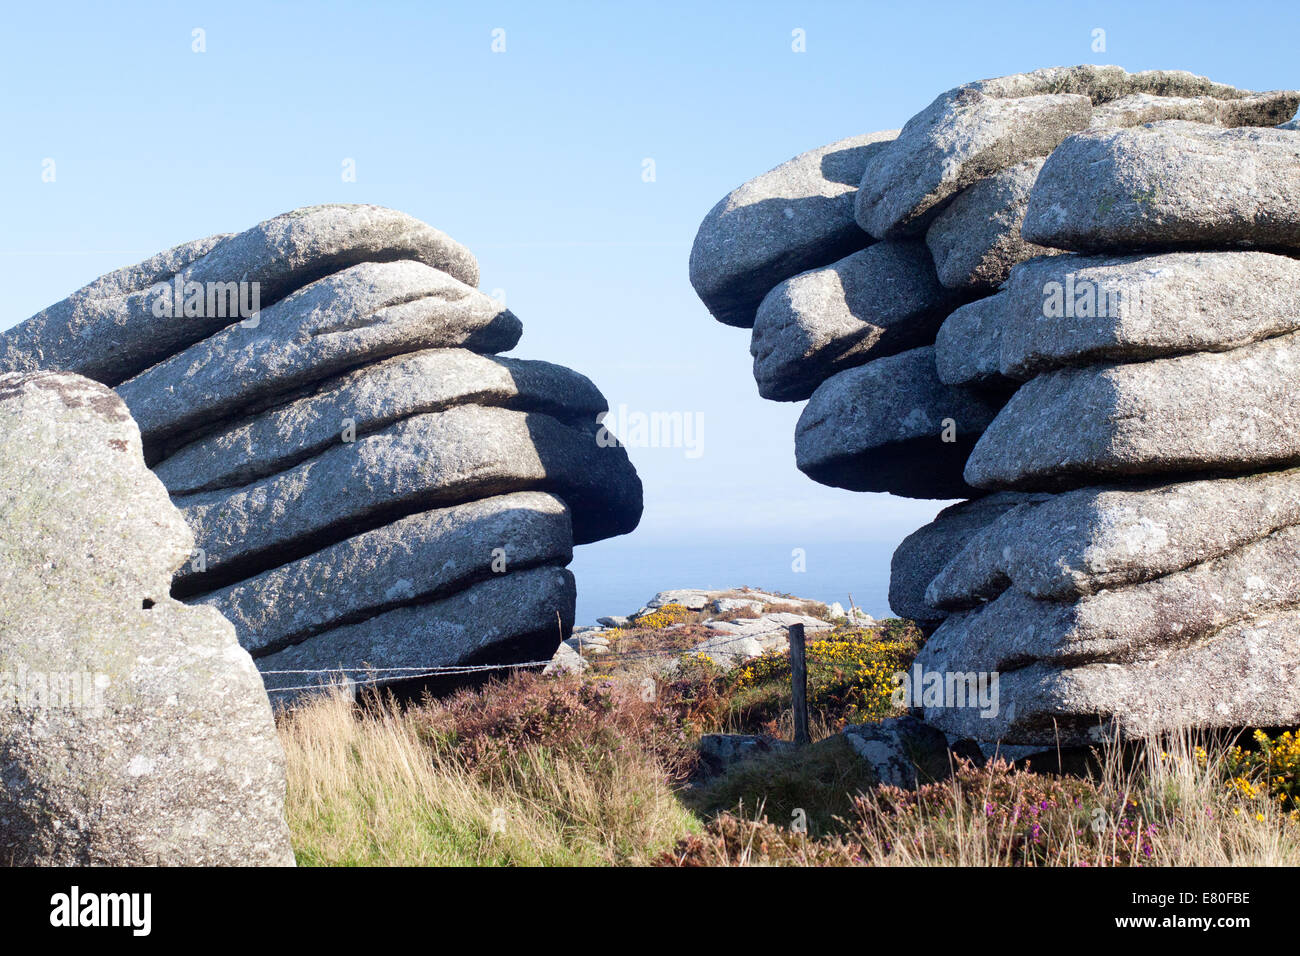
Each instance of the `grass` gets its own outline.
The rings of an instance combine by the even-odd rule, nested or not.
[[[683,802],[703,819],[712,819],[725,812],[762,814],[784,826],[800,822],[810,837],[816,838],[841,831],[838,819],[852,816],[854,794],[870,789],[874,782],[866,765],[842,736],[837,734],[815,742],[797,751],[764,754],[738,764],[723,776],[707,781],[683,794]]]
[[[1181,735],[1145,748],[1105,744],[1087,773],[1072,776],[994,762],[982,767],[956,760],[951,776],[909,792],[878,786],[836,730],[846,721],[861,721],[880,659],[905,664],[909,634],[888,622],[872,633],[844,628],[829,637],[848,648],[824,653],[812,746],[753,757],[712,780],[697,780],[698,738],[709,731],[789,733],[789,713],[779,654],[765,664],[761,679],[700,664],[652,682],[575,676],[546,678],[528,673],[405,708],[377,699],[362,707],[336,693],[280,717],[279,728],[288,759],[287,812],[298,861],[305,865],[810,865],[1148,866],[1300,864],[1296,799],[1300,746],[1293,736],[1244,742]]]
[[[419,714],[383,704],[361,711],[339,693],[299,709],[281,723],[281,735],[289,758],[287,812],[300,865],[585,865],[645,863],[699,826],[677,801],[659,759],[639,747],[610,748],[595,763],[544,744],[525,744],[485,766],[477,765],[427,734]]]

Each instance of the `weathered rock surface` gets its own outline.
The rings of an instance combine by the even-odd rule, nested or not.
[[[1135,93],[1098,105],[1093,111],[1092,127],[1128,127],[1166,120],[1182,120],[1224,127],[1275,126],[1294,113],[1296,106],[1300,104],[1300,93],[1293,91],[1272,91],[1246,95],[1236,99],[1226,99],[1213,96],[1178,96]]]
[[[376,657],[340,660],[349,667],[393,665],[386,652],[412,659],[425,638],[438,660],[467,658],[507,666],[551,652],[573,623],[573,583],[558,566],[570,561],[573,544],[632,530],[640,518],[642,489],[625,451],[597,420],[609,405],[589,379],[556,365],[490,356],[517,344],[522,326],[501,304],[477,291],[478,266],[465,248],[416,219],[379,207],[334,205],[295,210],[240,233],[186,244],[105,277],[0,337],[0,367],[74,367],[113,385],[140,423],[146,457],[182,508],[197,547],[167,559],[173,594],[229,611],[241,642],[260,662],[293,649],[301,660],[369,647]],[[468,612],[481,593],[513,602],[500,619],[473,627]],[[401,610],[415,621],[398,641],[366,631],[367,621],[402,621]],[[376,683],[409,682],[413,672],[398,669]],[[481,589],[508,572],[507,589]]]
[[[1089,130],[1070,137],[1048,158],[1034,187],[1021,231],[1025,241],[1084,252],[1125,251],[1143,247],[1247,247],[1282,250],[1300,250],[1300,206],[1294,199],[1300,192],[1300,133],[1281,129],[1247,128],[1226,129],[1182,121],[1167,121],[1134,128]]]
[[[1115,737],[1140,738],[1191,728],[1270,727],[1293,725],[1300,720],[1300,666],[1293,637],[1300,622],[1300,611],[1292,610],[1274,616],[1227,626],[1208,640],[1189,647],[1175,647],[1131,663],[1096,663],[1070,668],[1040,662],[999,675],[997,715],[985,717],[974,707],[925,707],[926,721],[951,734],[1040,745],[1068,745],[1094,743]],[[917,660],[928,670],[946,672],[971,671],[963,656],[945,655],[926,644]]]
[[[1049,496],[1034,496],[1011,492],[1002,492],[948,506],[934,520],[906,537],[894,552],[891,561],[889,592],[890,608],[900,617],[914,620],[924,627],[934,626],[944,619],[947,611],[927,601],[927,586],[962,549],[972,536],[986,528],[1008,511],[1028,501],[1040,500]]]
[[[1015,267],[998,302],[1001,311],[998,366],[1002,374],[1023,381],[1051,368],[1116,361],[1132,362],[1193,352],[1225,351],[1300,328],[1300,261],[1256,250],[1216,252],[1186,252],[1116,258],[1067,256],[1032,260]]]
[[[256,403],[367,362],[381,360],[398,353],[438,347],[461,347],[489,353],[514,348],[523,329],[518,319],[494,299],[433,268],[415,261],[364,263],[318,280],[262,312],[256,327],[235,324],[174,355],[118,386],[118,391],[137,416],[147,445],[209,422],[218,421]]]
[[[1012,166],[976,183],[958,194],[926,231],[925,241],[933,257],[939,280],[948,289],[991,290],[1005,281],[1014,264],[1036,256],[1052,254],[1055,250],[1025,242],[1020,232],[1030,193],[1044,160],[1037,157]]]
[[[1076,94],[1044,94],[1010,97],[990,96],[974,84],[946,92],[904,126],[897,139],[868,162],[854,203],[858,225],[878,239],[920,236],[956,193],[985,177],[1031,158],[1045,156],[1070,134],[1089,126],[1093,104],[1087,96]]]
[[[1066,600],[1155,578],[1226,554],[1300,522],[1300,471],[1290,470],[1228,478],[1177,482],[1134,488],[1086,488],[1049,496],[1033,496],[972,535],[930,584],[926,602],[950,610],[977,606],[1011,587],[1041,599]]]
[[[948,384],[993,386],[1027,380],[1042,372],[1066,366],[1118,361],[1139,361],[1200,351],[1224,351],[1300,328],[1300,264],[1288,257],[1257,251],[1221,251],[1111,257],[1068,255],[1033,259],[1014,266],[1002,292],[960,307],[946,319],[936,338],[936,366],[941,380]]]
[[[153,468],[172,494],[185,494],[242,484],[286,469],[345,440],[366,436],[403,418],[467,404],[541,412],[566,422],[591,421],[608,407],[605,398],[584,375],[547,362],[478,355],[463,349],[446,348],[419,351],[379,362],[322,382],[308,395],[235,422],[183,446]]]
[[[846,726],[842,733],[858,755],[868,763],[880,784],[914,790],[920,783],[942,779],[948,775],[951,766],[947,739],[941,731],[910,715],[872,723]]]
[[[966,304],[954,310],[945,320],[937,333],[934,349],[936,372],[941,383],[952,386],[967,386],[1006,391],[1014,390],[1018,383],[1002,374],[1000,365],[1002,332],[1008,321],[1006,305],[1007,295],[1005,291]]]
[[[202,570],[190,561],[177,575],[180,593],[194,593],[207,581],[218,587],[306,554],[343,537],[418,511],[515,491],[550,489],[566,501],[572,512],[575,543],[583,543],[634,529],[641,513],[641,485],[621,446],[598,447],[594,431],[565,425],[546,415],[470,405],[408,418],[349,444],[337,445],[289,470],[245,486],[176,498],[206,559]]]
[[[1293,412],[1300,402],[1300,379],[1295,372],[1300,359],[1300,333],[1291,333],[1225,352],[1201,353],[1131,364],[1110,364],[1047,372],[1021,387],[983,433],[966,466],[965,479],[977,488],[1036,488],[1042,490],[1123,476],[1273,468],[1300,460],[1300,423]]]
[[[263,222],[244,232],[190,242],[93,282],[69,297],[0,335],[0,370],[19,371],[50,369],[76,372],[113,386],[241,318],[216,301],[208,308],[208,294],[216,285],[256,283],[261,308],[268,307],[305,284],[360,263],[408,259],[424,263],[472,287],[478,284],[478,266],[470,252],[445,234],[410,216],[377,206],[333,204],[301,208]],[[175,317],[175,288],[182,288],[182,317]],[[197,309],[184,307],[198,289],[201,295]]]
[[[931,256],[922,242],[880,242],[822,269],[805,272],[777,285],[762,301],[755,318],[750,350],[754,358],[754,375],[762,397],[782,402],[807,399],[822,381],[841,370],[916,347],[930,344],[945,316],[960,300],[938,282]]]
[[[283,816],[284,758],[257,671],[227,622],[211,609],[186,607],[168,597],[171,571],[188,553],[191,535],[160,484],[144,467],[139,432],[121,400],[103,386],[72,374],[0,374],[0,676],[0,859],[22,865],[292,865],[293,857]]]
[[[1300,102],[1300,94],[1289,92],[1255,95],[1181,71],[1146,71],[1130,74],[1117,67],[1083,65],[1069,68],[1052,68],[971,83],[944,93],[925,110],[907,122],[895,142],[868,162],[855,203],[858,223],[878,239],[919,234],[952,195],[980,179],[1025,160],[1048,155],[1068,135],[1093,123],[1093,106],[1125,101],[1102,113],[1102,121],[1140,122],[1141,111],[1153,109],[1151,102],[1130,99],[1142,95],[1167,99],[1162,108],[1171,115],[1214,116],[1221,122],[1253,119],[1263,125],[1273,125],[1272,116],[1285,114],[1288,102]],[[1204,103],[1208,100],[1228,100],[1232,105],[1216,108]],[[1042,242],[1026,233],[1025,240]]]
[[[311,639],[260,658],[258,664],[274,703],[283,705],[295,702],[313,689],[347,677],[359,685],[408,682],[431,676],[462,676],[473,671],[460,670],[488,665],[549,661],[572,626],[575,592],[572,574],[565,568],[542,567],[499,575],[439,601],[397,608],[360,622],[323,632]],[[330,674],[294,673],[294,671],[333,671]]]
[[[943,385],[935,371],[933,347],[922,347],[838,373],[819,386],[801,415],[796,431],[796,459],[799,469],[821,483],[861,491],[885,491],[913,498],[958,498],[973,493],[961,476],[963,465],[978,436],[998,412],[1001,400],[982,393]]]
[[[801,272],[829,264],[873,241],[854,223],[853,198],[867,160],[898,134],[893,130],[848,138],[800,155],[734,190],[711,210],[697,232],[690,258],[690,281],[710,312],[724,324],[748,328],[753,324],[755,310],[768,291],[779,282]]]
[[[537,492],[523,492],[415,514],[341,541],[306,556],[196,599],[196,603],[213,606],[235,625],[247,650],[260,655],[301,641],[321,631],[399,606],[441,597],[499,573],[547,564],[566,565],[572,558],[572,534],[567,506],[555,496]]]
[[[1297,607],[1300,582],[1300,529],[1290,526],[1223,556],[1154,579],[1124,587],[1102,590],[1070,602],[1042,601],[1011,587],[977,610],[954,613],[931,638],[935,656],[959,658],[964,669],[982,671],[1010,671],[1039,661],[1067,667],[1098,662],[1131,663],[1171,649],[1199,643],[1236,623],[1268,617]]]

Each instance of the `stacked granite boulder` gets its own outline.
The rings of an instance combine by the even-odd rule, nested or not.
[[[1300,134],[1283,125],[1300,105],[1298,92],[1249,93],[1185,73],[1084,66],[1051,69],[975,83],[945,93],[899,132],[836,145],[790,162],[732,194],[705,219],[692,256],[692,281],[717,318],[753,326],[752,350],[761,395],[788,400],[810,397],[795,434],[798,466],[824,484],[917,497],[968,498],[904,541],[892,561],[890,605],[933,631],[917,663],[925,674],[998,673],[1001,699],[995,718],[975,707],[925,706],[927,719],[951,734],[1026,744],[1080,743],[1113,732],[1142,736],[1172,728],[1279,724],[1300,721],[1300,644],[1286,634],[1300,612],[1300,555],[1290,543],[1300,464],[1300,393],[1294,384],[1300,326]],[[830,175],[830,155],[856,150],[860,178]]]
[[[429,670],[548,659],[572,627],[575,593],[568,564],[574,545],[628,532],[640,521],[642,488],[625,452],[597,423],[608,404],[588,378],[552,363],[499,357],[521,337],[521,322],[496,300],[476,290],[479,267],[469,251],[438,230],[401,213],[373,206],[331,205],[294,210],[240,233],[197,240],[110,274],[0,336],[0,371],[74,371],[116,389],[139,425],[146,459],[195,534],[196,549],[172,582],[175,597],[216,608],[229,619],[272,690],[317,683],[322,677],[302,672],[336,668],[387,681]]]

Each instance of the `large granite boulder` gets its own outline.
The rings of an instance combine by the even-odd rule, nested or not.
[[[982,338],[972,333],[940,335],[935,358],[940,369],[959,363],[980,368],[993,367],[1000,375],[1023,381],[1055,368],[1111,362],[1133,362],[1203,351],[1223,351],[1300,329],[1300,262],[1285,256],[1255,251],[1218,251],[1106,257],[1068,255],[1030,260],[1014,267],[1002,293],[981,301],[997,333]],[[954,315],[948,319],[970,330],[971,323]]]
[[[1021,387],[983,432],[966,465],[965,478],[973,487],[1051,489],[1128,476],[1268,469],[1300,461],[1300,422],[1294,412],[1300,405],[1300,332],[1293,332],[1223,352],[1201,352],[1150,361],[1069,368],[1043,373]]]
[[[758,304],[775,284],[806,270],[827,265],[869,244],[873,239],[856,226],[852,200],[868,159],[898,134],[896,130],[851,137],[802,154],[737,188],[714,207],[699,227],[690,256],[690,281],[706,306],[719,321],[732,326],[751,327]]]
[[[478,285],[478,263],[465,248],[434,228],[396,211],[374,206],[334,204],[301,208],[266,221],[237,235],[220,235],[184,244],[136,265],[106,275],[6,333],[0,341],[0,368],[7,370],[53,369],[76,372],[113,386],[230,324],[235,318],[252,323],[253,315],[235,314],[228,294],[242,295],[239,302],[268,307],[316,279],[363,262],[416,260],[472,287]]]
[[[60,865],[292,865],[293,859],[283,812],[285,780],[284,758],[258,671],[228,622],[213,608],[189,607],[168,596],[172,571],[189,556],[193,536],[160,482],[145,468],[139,432],[122,400],[105,387],[71,373],[0,373],[0,702],[0,856],[8,863]]]
[[[1001,492],[960,502],[941,511],[933,521],[907,536],[894,551],[891,562],[889,589],[889,606],[900,617],[914,620],[924,628],[936,627],[950,612],[945,605],[931,601],[927,590],[933,581],[965,547],[972,537],[994,523],[1004,514],[1028,502],[1035,502],[1046,497],[1009,492]]]
[[[923,707],[926,720],[950,735],[1049,747],[1091,744],[1116,739],[1141,739],[1193,729],[1289,726],[1300,722],[1300,669],[1294,636],[1300,613],[1292,610],[1231,625],[1200,642],[1160,647],[1141,659],[1121,664],[1108,660],[1072,665],[1038,662],[998,675],[996,709],[938,704]],[[966,676],[988,673],[966,665],[965,651],[950,655],[940,643],[923,649],[917,661],[923,672]],[[952,617],[944,626],[958,626]]]
[[[193,543],[172,582],[175,597],[228,612],[242,644],[262,670],[320,670],[275,683],[277,704],[295,701],[298,691],[365,668],[385,684],[450,673],[547,660],[573,624],[574,586],[566,570],[573,545],[631,531],[639,521],[643,491],[625,450],[600,422],[609,405],[588,378],[557,365],[495,356],[517,344],[522,326],[513,314],[477,288],[477,263],[462,246],[416,219],[379,207],[335,205],[296,210],[239,233],[191,243],[107,276],[0,336],[0,369],[52,368],[87,372],[112,385],[140,423],[146,455],[192,531]]]
[[[540,492],[518,492],[414,514],[359,534],[196,599],[196,603],[214,606],[237,627],[249,651],[263,654],[300,642],[312,635],[399,607],[454,593],[495,574],[548,564],[565,565],[571,560],[573,543],[568,507],[556,496]]]
[[[430,678],[446,680],[488,673],[508,673],[513,666],[545,667],[572,626],[576,594],[573,576],[565,567],[544,566],[495,576],[434,602],[406,605],[351,624],[330,629],[257,659],[269,692],[276,703],[290,703],[342,677],[359,686],[408,685]]]
[[[520,321],[494,299],[422,263],[403,261],[387,263],[363,263],[312,283],[262,312],[255,328],[236,322],[116,386],[119,394],[139,411],[139,423],[147,444],[189,432],[361,364],[382,360],[397,354],[432,348],[462,348],[490,354],[515,347],[523,330]]]
[[[633,530],[641,511],[641,486],[622,447],[599,447],[594,429],[572,428],[542,414],[468,405],[412,417],[351,443],[340,443],[290,469],[245,485],[175,498],[206,556],[201,568],[191,562],[178,572],[177,587],[188,594],[284,563],[366,528],[386,523],[402,515],[516,491],[553,489],[570,503],[575,543],[587,543]]]
[[[364,437],[408,417],[468,405],[538,412],[575,427],[608,411],[604,397],[588,378],[565,367],[546,362],[480,355],[458,347],[417,351],[368,365],[316,384],[308,394],[228,422],[173,450],[153,468],[175,496],[230,487],[281,472],[340,443],[346,430],[351,440]]]
[[[927,228],[958,192],[982,179],[1027,160],[1048,155],[1069,134],[1089,127],[1093,103],[1086,94],[1052,93],[1012,96],[988,95],[975,84],[946,92],[904,126],[897,139],[867,164],[856,198],[855,215],[860,226],[878,239],[924,235]]]
[[[1087,130],[1069,138],[1047,160],[1032,191],[1022,230],[1023,237],[1032,243],[1085,252],[1127,251],[1145,247],[1256,248],[1294,251],[1300,248],[1300,133],[1291,130],[1243,127],[1226,129],[1173,119],[1127,129],[1104,128]]]
[[[918,241],[877,243],[825,268],[802,273],[774,287],[758,308],[751,341],[755,379],[762,397],[783,402],[807,399],[820,384],[838,371],[933,342],[939,325],[959,299],[939,284],[929,251]]]
[[[997,396],[945,385],[937,377],[932,346],[925,346],[838,373],[820,385],[801,414],[796,430],[796,463],[799,469],[821,483],[850,490],[888,492],[911,498],[951,499],[975,493],[961,476],[965,461],[980,435],[997,414],[1002,402]]]
[[[930,584],[925,599],[935,607],[953,610],[977,606],[1011,587],[1043,600],[1069,600],[1169,574],[1222,556],[1300,521],[1300,471],[1287,470],[1234,477],[1126,486],[1089,487],[1053,495],[1026,496],[1022,502],[971,535]]]
[[[1005,281],[1014,264],[1036,256],[1053,254],[1054,250],[1023,241],[1021,227],[1031,191],[1044,162],[1040,157],[1010,167],[977,182],[960,193],[934,221],[926,232],[925,241],[933,257],[939,281],[947,288],[990,291]]]
[[[934,348],[936,370],[939,380],[946,385],[978,387],[992,390],[1013,391],[1020,383],[1005,376],[1001,370],[1001,337],[1005,326],[1009,321],[1006,308],[1007,295],[1004,290],[996,294],[975,300],[956,309],[947,317],[937,333]]]

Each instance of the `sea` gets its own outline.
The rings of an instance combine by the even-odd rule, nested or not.
[[[678,588],[730,589],[746,586],[849,607],[851,603],[877,618],[893,616],[887,601],[890,559],[897,542],[867,541],[809,541],[796,553],[786,543],[758,540],[737,542],[709,537],[648,543],[630,537],[614,539],[576,548],[571,566],[577,582],[576,624],[594,624],[599,616],[626,615],[639,609],[659,591]]]

